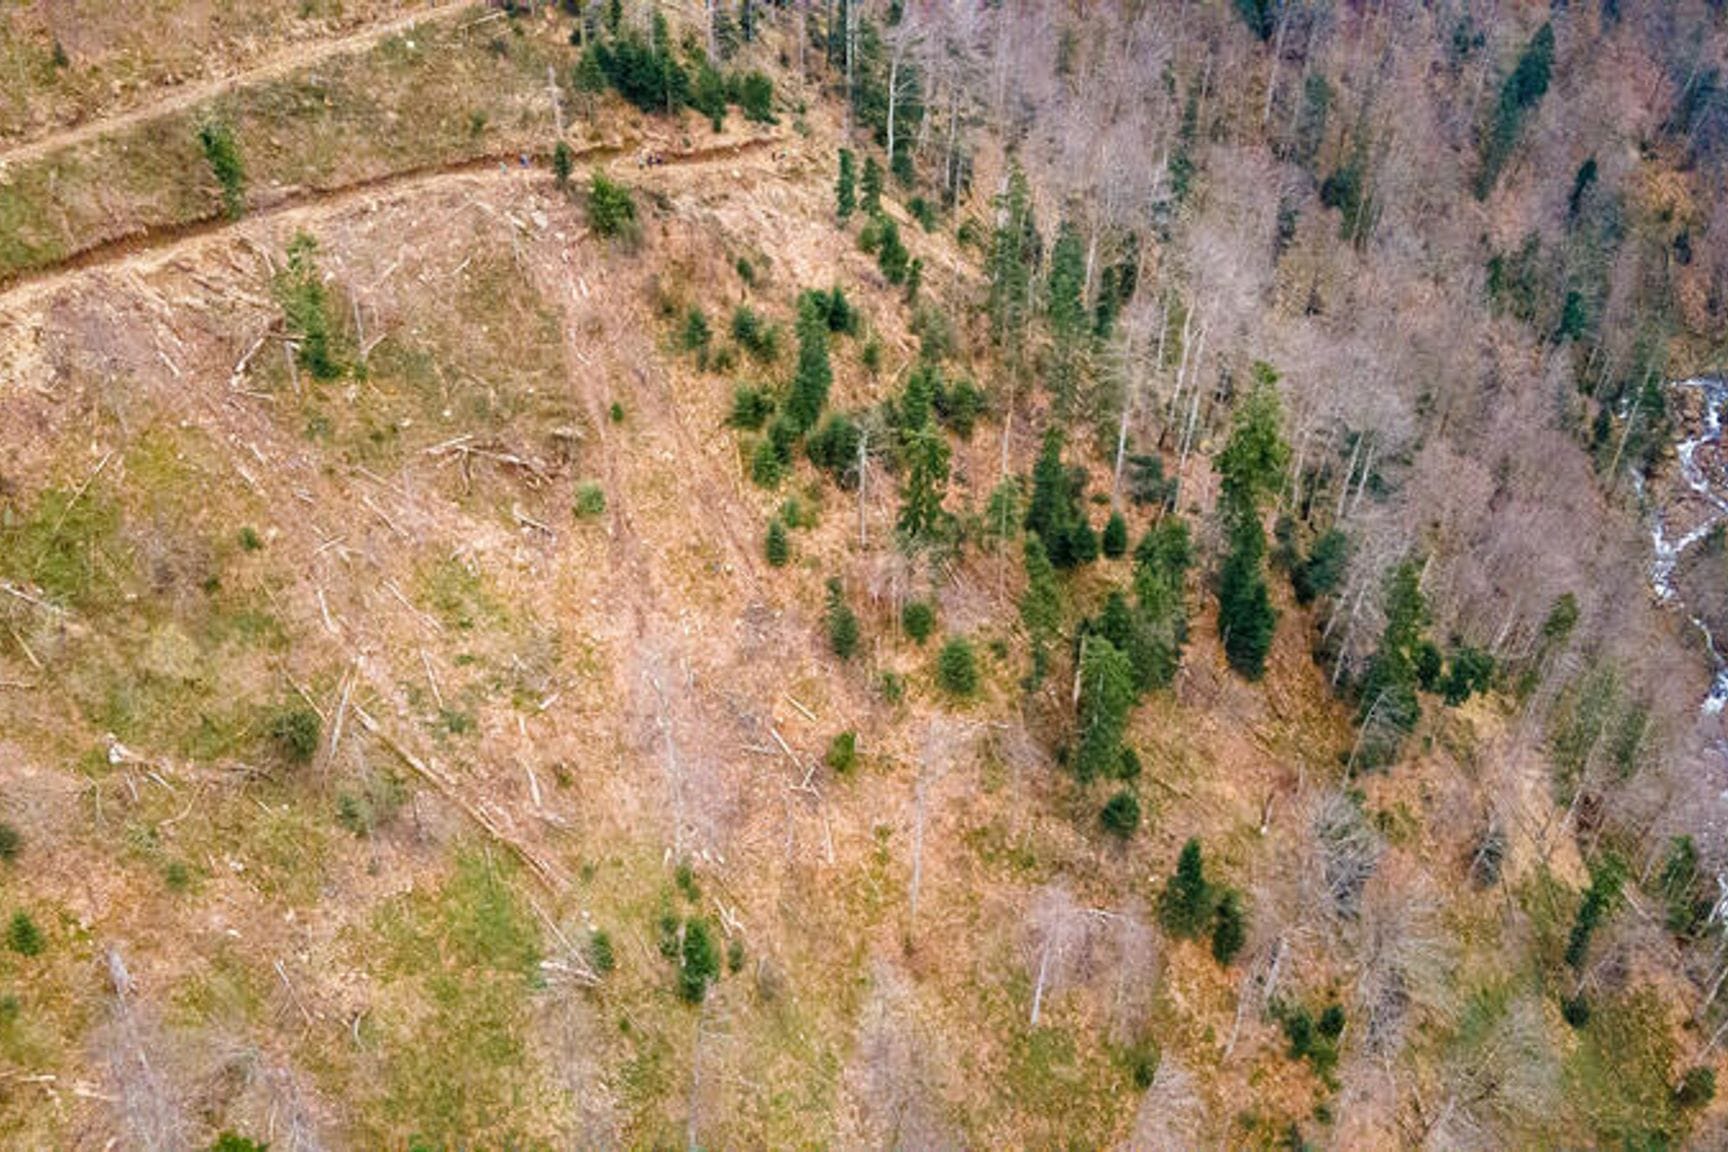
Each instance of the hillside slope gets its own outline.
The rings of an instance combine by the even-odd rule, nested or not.
[[[367,46],[120,116],[22,153],[0,304],[0,1133],[16,1148],[208,1148],[226,1131],[281,1149],[517,1147],[1474,1147],[1710,1140],[1724,1114],[1686,1073],[1717,1064],[1711,1015],[1653,882],[1580,915],[1601,880],[1602,820],[1539,724],[1616,705],[1508,662],[1489,692],[1425,681],[1410,728],[1382,759],[1370,673],[1345,675],[1335,627],[1356,628],[1367,579],[1298,601],[1280,545],[1261,541],[1276,624],[1260,677],[1247,677],[1218,617],[1235,541],[1303,503],[1305,432],[1283,427],[1270,367],[1200,376],[1208,329],[1166,303],[1147,334],[1177,395],[1150,394],[1131,431],[1136,478],[1119,486],[1110,406],[1066,406],[1058,307],[1040,304],[1021,355],[994,325],[1015,156],[982,133],[970,159],[975,189],[943,210],[933,187],[890,181],[879,210],[836,219],[838,153],[875,154],[823,75],[805,81],[792,17],[768,21],[740,58],[773,74],[772,116],[645,113],[574,83],[573,23],[561,10],[488,19],[478,7],[421,32],[361,32]],[[1144,612],[1151,570],[1175,571],[1167,682],[1131,694],[1104,773],[1090,774],[1115,590]],[[1040,484],[1058,475],[1093,531],[1119,511],[1126,538],[1043,585],[1026,557]],[[1231,500],[1257,397],[1268,398],[1283,455],[1248,517]],[[251,182],[230,212],[196,142],[211,117],[234,126]],[[906,512],[934,443],[945,469],[927,533]],[[1149,242],[1141,270],[1169,300],[1183,240]],[[818,412],[776,444],[809,379],[828,373]],[[1160,570],[1148,557],[1180,523],[1196,560]],[[915,289],[881,256],[887,220],[917,265]],[[873,439],[817,464],[842,413]],[[1022,291],[1058,301],[1056,240]],[[153,139],[173,144],[110,185],[103,173]],[[1579,777],[1614,767],[1598,723]],[[1373,467],[1350,460],[1342,495],[1361,504]],[[393,110],[306,95],[366,91]],[[1140,493],[1150,458],[1176,486]],[[1211,204],[1258,210],[1217,182]],[[1081,369],[1107,377],[1103,337]]]

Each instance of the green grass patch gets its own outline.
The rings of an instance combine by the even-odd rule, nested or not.
[[[377,1109],[367,1143],[396,1145],[415,1137],[432,1147],[501,1147],[533,1145],[532,1133],[523,1118],[532,1113],[540,1085],[529,1050],[530,998],[536,986],[541,947],[538,927],[518,891],[516,868],[491,852],[460,853],[452,873],[436,892],[417,891],[388,902],[375,917],[371,938],[357,945],[374,962],[388,986],[377,1026],[381,1044]]]

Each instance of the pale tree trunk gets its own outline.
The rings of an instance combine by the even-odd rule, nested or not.
[[[1269,121],[1275,94],[1285,35],[1288,24],[1288,5],[1281,3],[1270,73],[1264,102],[1261,125],[1263,130]]]
[[[1343,480],[1334,519],[1335,523],[1342,524],[1351,487],[1365,434],[1360,434],[1352,448],[1352,454],[1348,464],[1346,474]]]
[[[1350,514],[1353,518],[1358,511],[1372,468],[1375,451],[1375,444],[1371,441],[1365,458],[1358,483],[1356,494],[1351,504]]]
[[[1179,478],[1185,465],[1186,459],[1191,446],[1197,419],[1199,402],[1201,397],[1200,380],[1202,359],[1207,332],[1207,327],[1203,322],[1196,345],[1192,378],[1189,389],[1192,394],[1190,410],[1183,436],[1178,472]]]
[[[958,127],[958,85],[950,83],[949,92],[948,135],[945,163],[945,182],[948,201],[953,202],[957,199],[957,149]]]
[[[1030,1026],[1036,1028],[1040,1019],[1042,997],[1044,992],[1053,942],[1047,938],[1041,951],[1039,966],[1030,1013]]]
[[[698,1140],[699,1118],[699,1098],[701,1082],[702,1032],[708,1004],[706,996],[696,1018],[692,1058],[690,1095],[688,1108],[686,1142],[687,1152],[699,1152],[700,1144]]]
[[[847,135],[851,135],[853,128],[854,84],[854,54],[857,4],[860,0],[847,0],[844,35],[845,61],[846,125]]]
[[[1119,490],[1125,457],[1129,425],[1135,399],[1140,389],[1139,381],[1140,371],[1133,349],[1133,340],[1131,336],[1127,338],[1125,376],[1125,387],[1122,411],[1119,425],[1111,490],[1112,506],[1120,510]]]
[[[896,139],[896,110],[900,57],[898,51],[891,53],[888,90],[887,131],[887,151],[888,163],[891,171],[894,162]]]
[[[860,548],[867,547],[866,512],[867,454],[868,427],[861,432],[858,461],[858,483],[859,487],[858,506],[858,523]]]
[[[1185,313],[1181,340],[1182,346],[1175,386],[1166,419],[1172,419],[1179,411],[1179,403],[1183,388],[1183,383],[1192,344],[1190,339],[1193,310],[1191,306]]]

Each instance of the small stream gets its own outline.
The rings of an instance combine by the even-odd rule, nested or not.
[[[1670,392],[1683,394],[1691,390],[1700,394],[1702,427],[1675,447],[1682,480],[1692,497],[1683,505],[1680,500],[1670,500],[1666,509],[1652,502],[1650,518],[1653,556],[1649,578],[1659,600],[1687,613],[1701,633],[1716,670],[1711,689],[1700,707],[1707,714],[1721,713],[1728,704],[1728,656],[1702,614],[1685,604],[1674,584],[1675,571],[1686,552],[1706,539],[1713,530],[1728,523],[1728,468],[1721,468],[1722,475],[1714,478],[1700,457],[1700,450],[1722,444],[1724,414],[1728,409],[1728,379],[1701,377],[1669,384]],[[1672,512],[1681,508],[1693,514],[1686,518],[1693,521],[1671,536],[1669,522]],[[1642,477],[1636,477],[1640,494],[1645,495]]]

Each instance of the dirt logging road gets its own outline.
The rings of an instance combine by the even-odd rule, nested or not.
[[[340,38],[312,42],[290,48],[249,69],[190,84],[135,108],[52,132],[0,152],[0,175],[8,166],[34,161],[63,148],[74,146],[199,104],[236,87],[272,81],[335,56],[368,49],[380,41],[421,24],[450,19],[469,11],[481,19],[486,18],[483,6],[469,0],[423,7]]]

